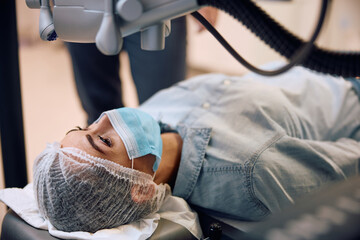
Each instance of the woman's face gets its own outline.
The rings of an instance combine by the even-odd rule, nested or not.
[[[88,127],[84,129],[75,129],[68,132],[61,142],[61,147],[74,147],[79,149],[93,156],[112,161],[121,165],[125,167],[131,168],[131,162],[128,156],[124,145],[121,139],[112,126],[106,114],[96,123],[93,123]]]

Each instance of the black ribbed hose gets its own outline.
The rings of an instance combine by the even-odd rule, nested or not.
[[[224,11],[238,20],[257,36],[273,49],[283,56],[289,59],[305,44],[305,42],[291,33],[273,19],[265,12],[250,0],[198,0],[198,5],[209,5]],[[345,52],[325,50],[314,45],[308,57],[301,62],[300,65],[313,70],[319,72],[346,77],[355,77],[360,76],[360,56],[359,52]]]

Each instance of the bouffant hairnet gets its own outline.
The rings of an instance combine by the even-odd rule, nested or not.
[[[77,231],[95,232],[98,230],[116,227],[134,221],[138,220],[154,212],[158,211],[165,197],[166,191],[166,185],[162,184],[158,185],[153,182],[151,175],[128,168],[107,160],[91,156],[81,150],[74,148],[60,148],[60,143],[49,144],[44,151],[36,158],[34,165],[34,187],[35,195],[40,212],[56,229],[68,232]]]

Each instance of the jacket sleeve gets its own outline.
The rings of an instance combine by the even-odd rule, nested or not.
[[[288,136],[284,136],[262,153],[253,161],[251,170],[249,173],[253,183],[253,191],[254,197],[258,199],[272,212],[276,211],[290,204],[295,202],[298,198],[331,182],[344,180],[351,176],[359,174],[360,142],[347,138],[342,138],[334,142],[330,141],[318,141],[295,138]]]

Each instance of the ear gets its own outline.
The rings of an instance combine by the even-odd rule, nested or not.
[[[149,200],[154,196],[155,192],[155,186],[153,185],[139,186],[141,185],[134,185],[131,190],[131,196],[133,201],[137,203],[142,203]]]

